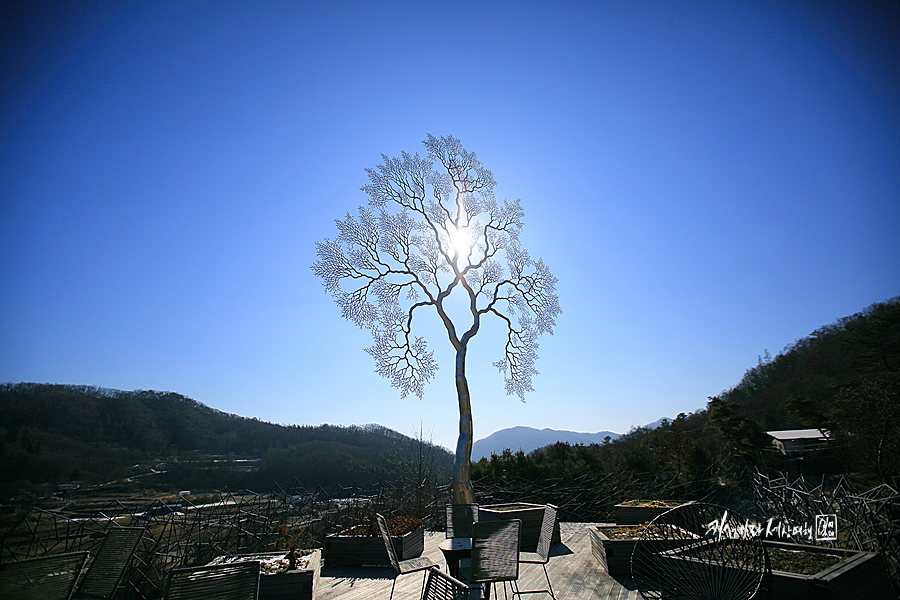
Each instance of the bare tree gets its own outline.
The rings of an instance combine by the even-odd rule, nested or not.
[[[555,289],[557,280],[540,258],[535,262],[519,243],[524,214],[519,200],[498,204],[493,194],[494,176],[452,136],[437,138],[429,134],[423,143],[428,151],[426,159],[403,152],[401,158],[382,157],[384,162],[375,169],[365,169],[371,182],[361,188],[369,197],[368,207],[360,206],[357,219],[349,214],[337,221],[338,238],[316,243],[318,259],[311,268],[340,308],[342,316],[373,334],[374,344],[365,350],[375,359],[377,373],[391,380],[403,397],[412,392],[420,398],[438,366],[424,339],[413,334],[413,317],[423,310],[435,310],[455,351],[455,376],[460,418],[454,469],[452,502],[474,503],[474,495],[470,478],[473,427],[469,387],[466,376],[466,356],[469,343],[480,329],[482,317],[492,314],[506,325],[506,339],[503,357],[494,364],[504,376],[507,395],[517,395],[522,401],[532,387],[539,336],[545,332],[551,334],[561,311]],[[457,290],[467,308],[451,317],[450,296]],[[505,256],[506,268],[498,261]]]
[[[411,492],[404,495],[403,500],[408,503],[406,515],[424,518],[432,511],[431,500],[438,497],[438,491],[446,483],[445,460],[445,449],[433,443],[433,429],[427,431],[421,419],[418,427],[413,428],[411,438],[403,438],[398,441],[394,456],[397,467],[403,478],[410,484]]]

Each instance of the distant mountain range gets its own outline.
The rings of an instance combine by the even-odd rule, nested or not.
[[[549,429],[538,429],[520,426],[500,430],[482,439],[475,441],[473,445],[472,456],[473,461],[479,460],[483,457],[490,458],[491,454],[499,455],[506,449],[516,452],[520,449],[527,454],[536,449],[560,442],[565,442],[571,445],[578,444],[602,444],[607,435],[613,440],[618,439],[623,434],[607,431],[602,431],[595,433],[589,433]],[[649,429],[654,429],[660,425],[665,417],[642,427]]]

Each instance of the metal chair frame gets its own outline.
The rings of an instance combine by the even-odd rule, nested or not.
[[[541,564],[547,581],[548,586],[546,589],[517,591],[515,595],[547,593],[555,600],[555,596],[546,566],[549,562],[553,536],[557,521],[558,509],[556,506],[548,504],[545,507],[540,534],[537,545],[536,552],[520,552],[519,557],[519,562],[530,564]]]
[[[751,528],[745,527],[746,518],[719,506],[701,502],[689,502],[655,517],[643,530],[634,548],[631,559],[632,576],[642,597],[648,600],[659,600],[665,598],[689,597],[698,600],[750,600],[766,594],[770,569],[766,551],[758,534]]]
[[[432,560],[426,557],[421,557],[400,561],[397,556],[385,518],[380,514],[376,514],[376,518],[391,564],[396,572],[392,585],[390,598],[392,598],[398,576],[420,571],[424,571],[437,566]],[[427,575],[423,578],[423,592]]]

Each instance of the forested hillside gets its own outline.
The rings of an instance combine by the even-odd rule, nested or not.
[[[473,464],[473,479],[501,480],[519,477],[534,480],[542,477],[616,474],[622,477],[657,482],[686,495],[717,485],[739,482],[752,468],[822,475],[844,474],[864,487],[883,482],[900,485],[900,298],[894,298],[821,328],[790,345],[772,359],[766,352],[735,386],[709,399],[706,409],[680,416],[654,430],[637,429],[610,443],[587,445],[556,444],[527,454],[504,452]],[[276,482],[287,484],[295,477],[306,486],[361,483],[399,477],[424,466],[450,470],[453,456],[446,450],[381,427],[282,426],[224,413],[175,393],[148,391],[129,392],[91,387],[24,383],[0,385],[0,499],[44,482],[100,482],[125,477],[147,477],[151,466],[165,474],[151,476],[155,482],[179,488],[249,488],[268,492]],[[774,450],[766,430],[821,427],[832,433],[828,451],[791,461]]]
[[[178,488],[248,488],[269,491],[276,481],[285,486],[295,477],[306,486],[361,483],[400,474],[417,445],[423,445],[440,467],[449,469],[453,457],[445,450],[376,425],[361,427],[313,426],[282,426],[218,411],[179,394],[153,391],[123,391],[81,386],[22,383],[0,385],[0,486],[7,495],[39,483],[100,482],[122,477],[147,474],[148,468],[164,461],[165,476],[155,478]],[[221,459],[209,459],[209,455],[222,455]]]
[[[767,351],[734,387],[710,398],[706,409],[680,416],[653,431],[638,429],[609,444],[582,446],[556,444],[529,454],[507,452],[479,462],[473,467],[473,476],[497,480],[514,477],[575,476],[587,473],[621,473],[649,481],[662,482],[688,496],[716,485],[736,483],[755,467],[765,471],[847,476],[864,487],[880,483],[900,484],[900,298],[893,298],[819,329],[792,344],[772,359]],[[775,451],[765,431],[822,427],[832,435],[826,451],[792,460]]]
[[[710,400],[706,411],[711,426],[716,428],[736,447],[751,447],[754,442],[768,444],[767,436],[760,439],[759,433],[767,430],[805,428],[823,428],[831,432],[835,457],[844,471],[860,473],[887,483],[900,475],[900,298],[895,298],[821,328],[790,345],[774,358],[763,356],[755,367],[748,370],[739,384]]]

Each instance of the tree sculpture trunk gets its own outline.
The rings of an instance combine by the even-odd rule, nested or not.
[[[469,389],[465,373],[466,344],[457,349],[455,367],[455,378],[458,397],[460,419],[459,424],[459,434],[454,463],[454,477],[452,487],[452,504],[475,504],[475,498],[471,478],[471,456],[473,440],[473,425]]]

